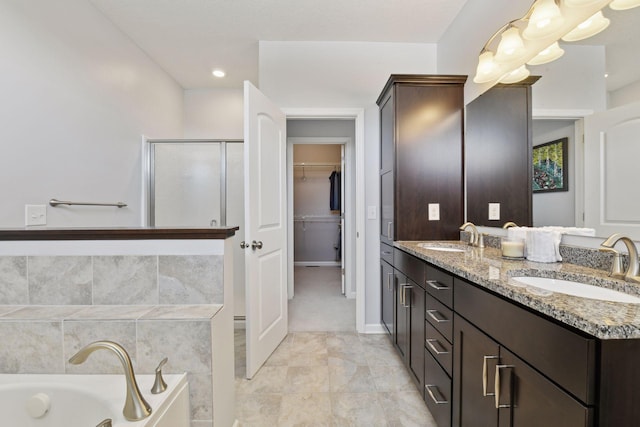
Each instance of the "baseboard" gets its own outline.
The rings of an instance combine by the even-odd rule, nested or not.
[[[386,328],[381,324],[365,324],[364,332],[362,333],[367,334],[383,334],[387,333]]]
[[[242,329],[246,329],[246,318],[243,316],[237,316],[239,317],[234,317],[234,330]]]
[[[341,263],[340,262],[332,261],[295,261],[294,264],[295,267],[340,267]]]

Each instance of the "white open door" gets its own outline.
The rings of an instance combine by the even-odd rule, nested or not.
[[[286,177],[286,116],[249,82],[245,80],[244,87],[245,222],[246,255],[245,260],[246,282],[246,353],[247,378],[252,378],[287,334],[288,326],[287,302]]]

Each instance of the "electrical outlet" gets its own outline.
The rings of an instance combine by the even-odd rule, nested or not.
[[[431,203],[429,204],[428,205],[428,220],[431,221],[439,221],[440,219],[440,213],[439,204],[437,203]]]
[[[46,205],[25,205],[25,226],[29,226],[46,225]]]
[[[500,203],[489,203],[489,207],[488,218],[490,220],[500,220]]]

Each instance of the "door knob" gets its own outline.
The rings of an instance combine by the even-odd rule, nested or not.
[[[262,241],[257,241],[257,242],[254,240],[251,245],[252,249],[254,250],[258,249],[262,249],[263,245]]]
[[[240,246],[243,250],[244,249],[248,247],[250,246],[244,241],[243,240],[240,244]]]

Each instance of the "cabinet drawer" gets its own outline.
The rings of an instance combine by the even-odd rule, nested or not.
[[[426,272],[425,287],[426,291],[448,307],[453,309],[453,289],[454,283],[452,275],[429,265],[426,265]]]
[[[586,337],[528,310],[465,281],[455,278],[455,290],[456,312],[545,375],[588,405],[595,404],[596,350],[596,339]]]
[[[432,326],[429,322],[425,322],[425,347],[434,358],[445,370],[449,376],[452,376],[453,347],[449,341]]]
[[[394,248],[394,253],[393,264],[395,268],[403,273],[412,280],[421,286],[424,286],[425,268],[425,262],[419,259],[398,249]]]
[[[425,319],[440,333],[451,343],[453,340],[453,312],[447,307],[429,294],[426,294],[425,299]]]
[[[381,242],[380,249],[380,258],[390,264],[393,265],[393,247],[385,244]]]
[[[425,383],[424,398],[428,408],[435,420],[438,427],[451,427],[451,414],[452,382],[447,374],[434,359],[428,351],[425,351]]]

